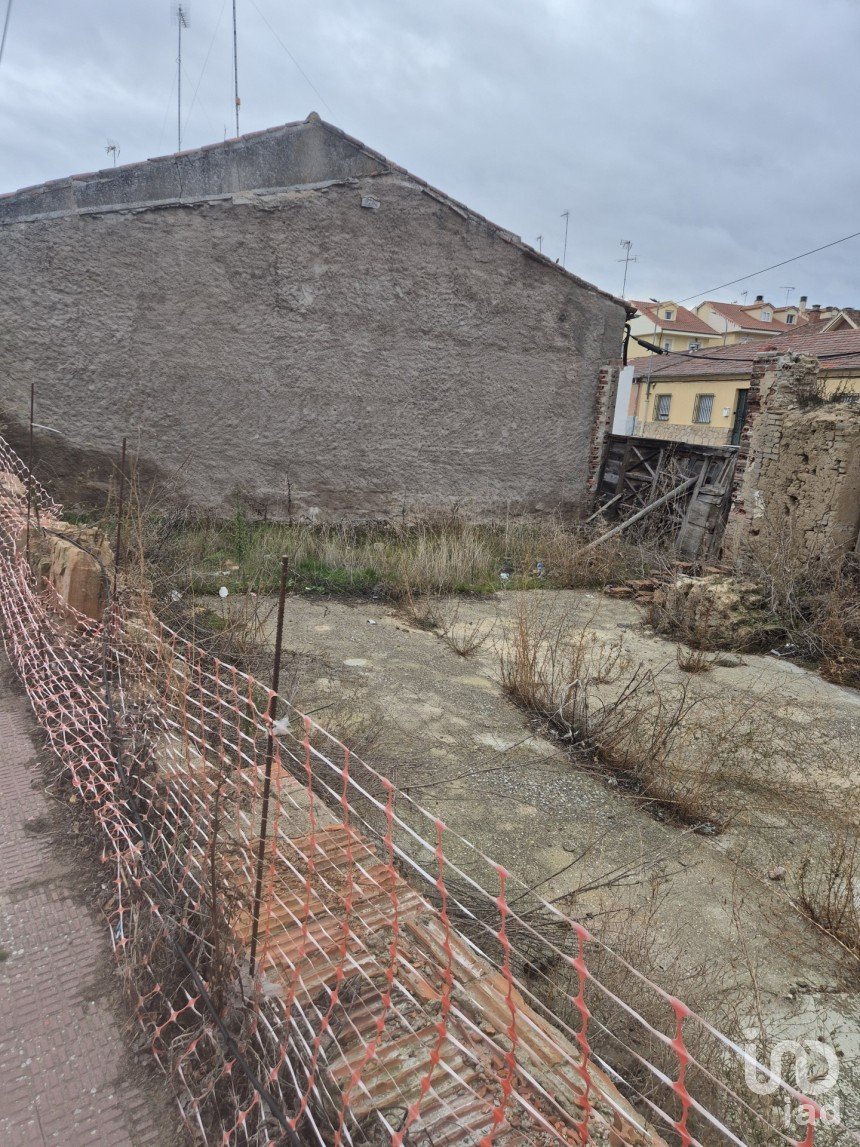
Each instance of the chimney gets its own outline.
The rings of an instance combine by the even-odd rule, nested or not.
[[[801,295],[799,301],[799,309],[801,313],[805,312],[807,306],[808,298],[806,295]]]
[[[820,304],[816,304],[818,303],[812,305],[812,310],[816,312],[819,312],[821,308]]]
[[[760,294],[755,297],[755,303],[763,303],[764,299],[763,300],[763,295]]]

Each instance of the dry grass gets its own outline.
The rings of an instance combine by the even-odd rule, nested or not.
[[[290,525],[253,521],[239,510],[227,521],[178,513],[161,513],[153,505],[141,519],[143,550],[157,596],[163,597],[174,591],[214,592],[223,583],[233,592],[250,589],[272,593],[277,583],[279,555],[287,553],[291,566],[291,586],[294,590],[385,596],[395,600],[456,593],[485,593],[503,588],[596,586],[643,574],[650,564],[648,545],[617,540],[582,554],[582,546],[595,535],[592,528],[565,524],[558,520],[519,520],[493,525],[478,524],[456,515],[433,517],[409,525],[376,524]],[[502,571],[511,571],[508,579],[501,578]]]

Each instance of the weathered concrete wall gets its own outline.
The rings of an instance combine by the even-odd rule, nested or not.
[[[802,355],[763,356],[752,376],[748,419],[744,434],[743,455],[738,468],[725,545],[732,554],[752,544],[765,553],[778,553],[788,560],[828,554],[835,549],[847,551],[856,547],[860,530],[860,406],[820,401],[819,361]]]
[[[0,222],[60,212],[185,199],[189,200],[261,189],[277,189],[374,174],[390,169],[385,158],[327,125],[312,113],[307,120],[207,147],[121,167],[73,176],[0,197]]]
[[[624,321],[623,306],[511,243],[484,221],[459,211],[402,174],[392,173],[317,189],[140,210],[113,210],[10,223],[0,229],[0,413],[20,443],[32,381],[37,385],[37,420],[62,432],[39,442],[48,472],[56,445],[98,460],[116,456],[125,434],[179,493],[205,506],[225,507],[238,487],[271,513],[380,515],[457,504],[475,511],[578,509],[586,503],[590,437],[596,423],[599,368],[616,357]],[[378,201],[378,210],[361,206],[368,196]]]

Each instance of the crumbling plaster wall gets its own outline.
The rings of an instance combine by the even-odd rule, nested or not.
[[[64,449],[101,460],[116,456],[124,434],[178,494],[201,505],[224,508],[238,487],[272,514],[384,515],[453,504],[488,513],[582,508],[586,504],[590,438],[595,425],[600,367],[617,356],[625,316],[621,304],[508,243],[487,223],[454,209],[400,173],[364,177],[321,188],[144,209],[126,208],[7,223],[0,231],[0,414],[21,442],[32,381],[37,387],[37,420],[61,432]],[[38,440],[47,475],[58,439],[49,435]]]
[[[750,545],[794,559],[854,549],[860,533],[860,409],[856,405],[819,401],[819,361],[808,356],[788,355],[781,358],[763,355],[751,380],[751,403],[725,540],[727,551],[735,553]]]

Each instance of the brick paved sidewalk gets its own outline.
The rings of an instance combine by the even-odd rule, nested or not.
[[[50,837],[56,814],[43,790],[37,759],[37,732],[27,702],[13,681],[6,657],[0,651],[0,1143],[5,1147],[38,1147],[43,1144],[77,1147],[84,1144],[169,1146],[183,1141],[177,1129],[177,1112],[165,1083],[136,1067],[116,1014],[114,965],[104,921],[80,902],[76,889],[74,866]],[[23,826],[33,818],[45,818],[35,822],[36,832]]]

